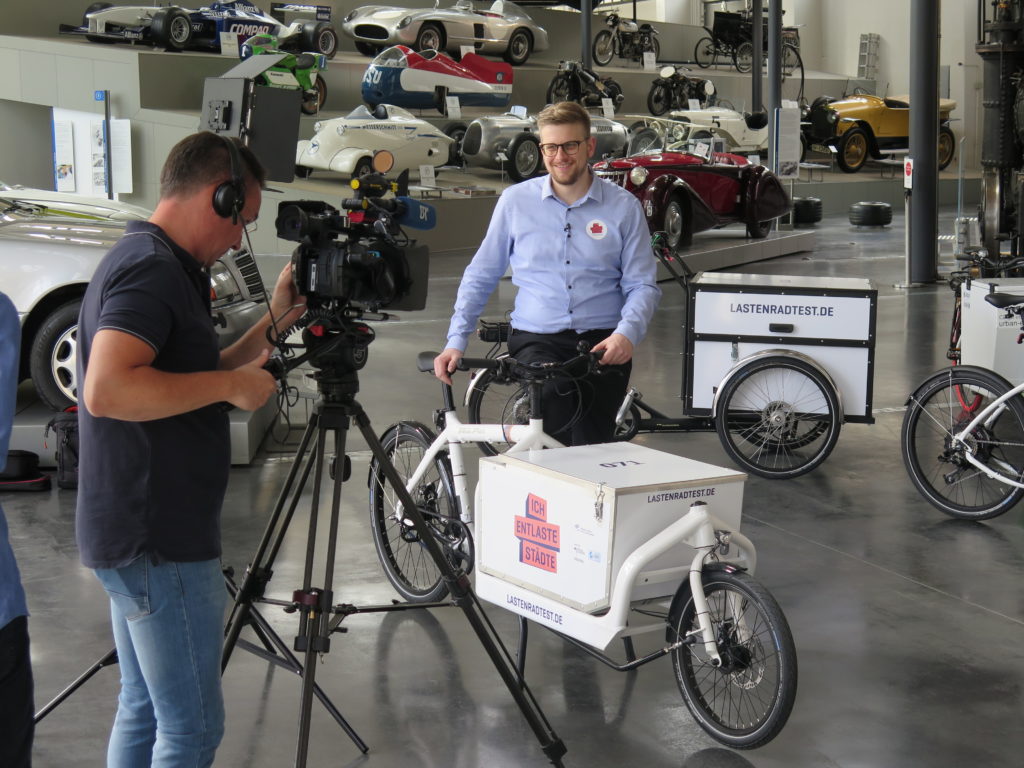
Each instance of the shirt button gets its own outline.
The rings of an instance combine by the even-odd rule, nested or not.
[[[567,264],[570,264],[570,261],[568,260],[567,259],[565,263]]]

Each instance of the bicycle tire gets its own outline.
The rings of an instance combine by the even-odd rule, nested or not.
[[[778,355],[754,359],[730,377],[721,391],[715,414],[715,426],[723,446],[732,459],[748,472],[769,479],[788,479],[807,473],[821,464],[833,450],[839,435],[842,418],[837,394],[833,386],[822,372],[804,360]]]
[[[700,641],[673,648],[671,655],[676,681],[686,706],[702,728],[719,742],[736,749],[753,749],[773,740],[786,724],[796,697],[798,672],[795,646],[789,626],[779,605],[766,588],[743,572],[704,571],[702,578],[722,665],[714,668]],[[699,628],[692,594],[688,594],[678,615],[669,619],[675,638],[683,638]],[[737,636],[742,630],[735,622],[738,615],[751,636],[745,639]],[[682,588],[690,591],[687,583]]]
[[[388,579],[401,596],[411,602],[433,602],[443,599],[448,591],[440,570],[430,555],[412,524],[406,519],[399,519],[395,512],[398,500],[394,489],[387,480],[379,462],[374,458],[369,468],[369,499],[372,534],[377,555]],[[452,565],[470,571],[473,560],[472,538],[467,528],[461,521],[447,454],[439,454],[428,471],[411,493],[420,511]],[[381,438],[383,448],[404,482],[411,477],[435,437],[429,428],[417,422],[400,422],[388,428]]]
[[[901,453],[911,481],[924,498],[942,512],[961,519],[982,520],[998,516],[1014,506],[1024,495],[1024,489],[1015,488],[987,475],[963,459],[964,449],[952,445],[952,436],[965,427],[987,404],[1012,388],[1005,379],[983,368],[959,365],[938,371],[924,381],[910,396],[901,429]],[[989,469],[999,475],[1020,481],[1024,475],[1024,402],[1017,396],[1009,400],[992,421],[979,426],[969,438],[971,445]]]
[[[697,41],[694,51],[694,60],[698,67],[702,69],[706,69],[716,64],[717,52],[714,41],[711,37],[704,37]]]
[[[476,376],[467,404],[467,422],[477,424],[524,424],[528,423],[529,403],[529,393],[527,385],[500,375],[496,369],[483,369]],[[485,455],[492,456],[507,450],[508,443],[493,443],[484,441],[476,444]]]

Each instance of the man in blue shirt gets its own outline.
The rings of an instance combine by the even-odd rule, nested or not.
[[[30,664],[26,601],[14,555],[8,540],[8,527],[4,513],[0,507],[0,766],[7,768],[28,768],[31,763],[31,748],[34,730],[33,717],[33,681]],[[13,422],[18,371],[20,330],[17,312],[10,299],[0,291],[0,471],[5,467]]]
[[[646,222],[640,204],[631,193],[592,174],[588,161],[595,149],[588,113],[578,104],[565,102],[546,107],[538,116],[540,146],[548,175],[507,188],[497,203],[486,236],[462,278],[444,351],[434,361],[435,376],[448,383],[488,298],[510,266],[518,291],[511,319],[510,355],[523,362],[565,361],[576,355],[579,341],[590,342],[593,351],[604,351],[600,363],[609,375],[589,376],[575,386],[557,383],[546,388],[544,400],[544,430],[566,444],[576,445],[612,441],[614,433],[614,417],[626,391],[634,349],[644,336],[660,296]]]

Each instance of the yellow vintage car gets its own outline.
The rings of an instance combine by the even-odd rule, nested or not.
[[[804,138],[812,150],[828,153],[834,149],[839,167],[847,173],[857,172],[870,157],[877,159],[893,153],[906,152],[909,147],[909,119],[910,105],[907,97],[892,97],[886,98],[865,94],[860,94],[840,99],[824,96],[814,99],[802,123]],[[955,151],[955,137],[949,125],[950,114],[957,102],[949,99],[939,99],[938,169],[942,170],[952,161]]]

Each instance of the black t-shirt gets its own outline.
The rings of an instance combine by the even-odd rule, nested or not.
[[[142,423],[95,417],[79,402],[80,443],[79,482],[76,516],[77,539],[83,565],[94,568],[119,568],[145,553],[158,561],[195,562],[220,556],[220,511],[230,468],[230,441],[227,415],[215,405],[171,417]],[[93,337],[102,328],[130,333],[150,345],[156,353],[153,368],[180,373],[216,370],[219,360],[218,342],[210,315],[210,281],[194,258],[170,239],[160,228],[148,222],[130,222],[122,239],[105,255],[88,287],[80,313],[77,350],[78,382],[84,383]]]

